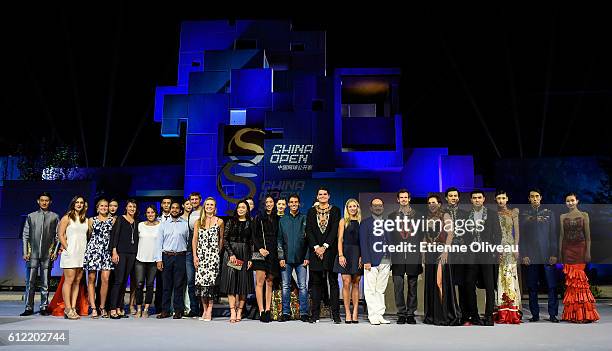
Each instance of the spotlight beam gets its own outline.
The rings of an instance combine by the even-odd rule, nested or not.
[[[74,102],[75,113],[80,133],[80,137],[82,145],[86,168],[89,167],[88,153],[82,119],[81,106],[80,106],[78,85],[73,54],[71,43],[71,39],[67,21],[65,15],[62,10],[61,13],[62,23],[64,27],[64,32],[66,41],[67,55],[69,69],[72,87],[72,91]]]
[[[108,145],[110,130],[110,121],[111,121],[115,92],[115,83],[118,69],[119,54],[119,50],[121,39],[122,21],[123,15],[121,4],[119,4],[119,8],[117,22],[116,36],[114,45],[114,49],[111,67],[111,74],[109,84],[109,92],[107,106],[107,110],[105,132],[104,147],[102,167],[106,167],[107,154],[108,150]]]
[[[472,93],[471,92],[467,83],[465,79],[461,73],[444,39],[441,38],[444,50],[449,60],[452,67],[461,83],[462,87],[468,98],[470,103],[474,110],[486,134],[489,141],[493,147],[498,158],[502,158],[501,154],[492,136],[481,112]]]
[[[550,85],[552,78],[552,70],[554,54],[555,34],[555,20],[554,15],[552,19],[551,30],[551,36],[549,52],[546,74],[545,91],[543,107],[543,113],[542,118],[539,149],[538,153],[538,157],[542,156],[543,147],[544,143],[545,129],[548,111],[549,103],[549,95]]]

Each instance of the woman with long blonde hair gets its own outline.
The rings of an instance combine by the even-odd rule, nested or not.
[[[363,273],[362,266],[359,236],[359,228],[361,220],[361,212],[359,204],[357,200],[351,198],[345,203],[344,216],[339,222],[338,235],[338,257],[335,262],[333,271],[341,274],[343,284],[342,291],[346,317],[345,324],[358,323],[359,291],[361,277]],[[353,303],[353,308],[351,313],[350,306],[351,298]]]
[[[196,295],[201,298],[203,307],[203,314],[199,319],[205,321],[211,321],[213,302],[218,293],[216,281],[220,271],[220,251],[223,246],[223,240],[224,224],[223,220],[217,217],[216,199],[209,197],[205,199],[202,214],[199,219],[194,223],[194,234],[192,244],[193,258],[196,271],[195,277]]]

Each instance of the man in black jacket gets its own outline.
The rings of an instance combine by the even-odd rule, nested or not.
[[[417,287],[418,277],[423,271],[419,251],[414,253],[404,252],[392,254],[392,267],[391,265],[397,311],[397,324],[416,324],[415,315],[418,303],[417,296]],[[418,246],[422,238],[415,221],[423,217],[409,205],[411,198],[409,190],[401,189],[397,193],[397,200],[399,207],[397,210],[389,214],[388,219],[398,222],[403,228],[408,223],[406,230],[399,231],[395,231],[390,234],[392,244],[409,243]],[[408,289],[406,299],[404,296],[404,275],[408,283]],[[403,221],[407,218],[408,222]]]
[[[334,261],[337,255],[337,234],[340,217],[341,216],[339,208],[334,206],[329,203],[330,194],[328,188],[320,187],[317,193],[317,198],[318,204],[308,210],[306,224],[306,234],[308,239],[310,254],[310,274],[312,277],[312,314],[310,322],[315,323],[319,321],[321,297],[326,275],[329,283],[330,295],[330,307],[334,323],[338,324],[341,323],[339,312],[339,295],[338,274],[333,272]]]
[[[465,315],[463,319],[468,323],[477,325],[494,326],[493,313],[495,302],[495,290],[497,269],[496,265],[498,254],[490,252],[475,252],[470,250],[475,247],[474,243],[483,244],[499,245],[501,242],[501,228],[497,211],[491,210],[484,206],[485,196],[483,190],[475,190],[471,192],[472,209],[469,211],[468,220],[473,220],[475,223],[471,231],[466,232],[466,244],[470,245],[469,254],[466,257],[468,261],[464,266],[464,279],[465,311],[461,312]],[[481,322],[478,312],[476,293],[476,284],[477,280],[486,291],[486,296],[485,319]]]
[[[460,193],[458,189],[454,187],[451,187],[445,190],[445,199],[447,203],[445,210],[450,216],[455,230],[453,234],[453,245],[465,245],[465,241],[466,237],[463,232],[465,223],[469,216],[469,212],[459,207],[460,197]],[[459,306],[462,312],[466,309],[465,296],[463,285],[465,257],[465,253],[451,253],[450,256],[449,261],[451,265],[453,284],[458,287]]]

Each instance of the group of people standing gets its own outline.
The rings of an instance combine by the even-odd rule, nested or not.
[[[40,209],[28,215],[23,232],[23,257],[28,266],[25,315],[32,315],[37,277],[41,280],[41,315],[50,315],[48,297],[49,271],[61,245],[60,265],[64,273],[61,288],[64,319],[80,319],[77,307],[83,271],[87,270],[87,296],[92,318],[120,319],[128,316],[123,309],[127,277],[134,282],[135,318],[147,318],[153,299],[154,286],[161,299],[156,304],[157,318],[199,317],[203,322],[212,320],[213,303],[221,293],[228,296],[230,323],[239,323],[244,315],[247,295],[255,293],[260,322],[271,322],[272,294],[276,280],[282,282],[282,311],[279,322],[294,319],[291,307],[292,286],[297,285],[300,321],[319,323],[322,297],[328,296],[333,323],[341,324],[338,273],[341,277],[345,324],[358,323],[359,289],[362,276],[369,323],[376,325],[391,323],[385,317],[385,292],[390,276],[393,282],[398,324],[416,324],[418,275],[424,274],[424,323],[436,325],[492,325],[496,323],[520,323],[522,318],[518,269],[523,263],[527,276],[531,322],[539,321],[538,286],[540,274],[544,273],[547,281],[549,322],[558,322],[557,280],[555,266],[558,261],[564,264],[566,286],[562,319],[574,322],[591,322],[599,319],[584,269],[590,258],[590,230],[588,213],[578,210],[578,196],[572,192],[564,198],[569,211],[560,216],[561,230],[558,234],[553,213],[541,205],[541,192],[536,189],[529,191],[530,208],[522,213],[508,207],[508,194],[502,190],[495,192],[496,210],[485,207],[485,193],[477,189],[470,193],[471,209],[465,210],[459,207],[460,192],[451,187],[444,192],[445,207],[439,194],[428,195],[426,210],[421,213],[412,206],[410,191],[403,189],[397,192],[397,209],[387,215],[388,219],[427,219],[425,228],[406,228],[377,235],[374,222],[383,219],[384,200],[375,196],[370,203],[370,217],[363,218],[358,200],[346,200],[343,213],[330,203],[330,190],[322,186],[317,192],[315,204],[302,214],[300,196],[296,194],[280,200],[266,194],[261,212],[252,217],[255,207],[252,199],[239,200],[230,218],[217,217],[216,199],[193,193],[182,204],[168,197],[161,200],[161,214],[153,204],[145,208],[145,221],[138,223],[138,203],[132,199],[127,201],[123,215],[117,215],[118,201],[101,199],[95,203],[96,217],[87,218],[87,200],[82,196],[74,196],[67,212],[62,218],[50,211],[51,195],[43,192],[37,200]],[[381,245],[401,242],[449,245],[456,244],[486,243],[520,246],[520,252],[456,254],[445,251],[411,255],[405,252],[385,252],[375,249]],[[484,319],[478,314],[476,288],[485,288],[486,302]],[[483,225],[460,233],[454,225],[467,220],[481,221]],[[436,227],[435,222],[453,224]]]

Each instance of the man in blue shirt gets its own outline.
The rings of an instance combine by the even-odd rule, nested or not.
[[[520,214],[520,254],[527,271],[527,280],[529,292],[529,304],[532,317],[529,322],[539,322],[538,285],[542,268],[547,282],[548,292],[548,305],[549,321],[555,323],[560,322],[557,318],[558,308],[556,265],[558,252],[558,238],[554,213],[550,210],[541,207],[541,191],[533,188],[529,193],[530,208]]]
[[[158,319],[170,317],[169,313],[172,293],[174,292],[174,319],[179,319],[183,318],[184,304],[183,294],[186,280],[186,260],[187,242],[189,238],[189,231],[188,222],[180,216],[180,210],[181,206],[178,202],[172,201],[170,212],[171,218],[161,223],[155,259],[158,269],[163,272],[163,310],[157,317]]]
[[[307,274],[307,267],[309,263],[309,253],[305,231],[306,225],[306,216],[299,212],[300,199],[297,194],[292,194],[289,198],[289,206],[290,210],[289,214],[282,217],[279,222],[278,243],[278,253],[280,262],[282,279],[282,315],[280,321],[288,321],[291,317],[291,312],[290,307],[292,274],[295,269],[298,280],[300,312],[300,318],[302,322],[309,322],[308,309],[308,293],[306,280]]]

